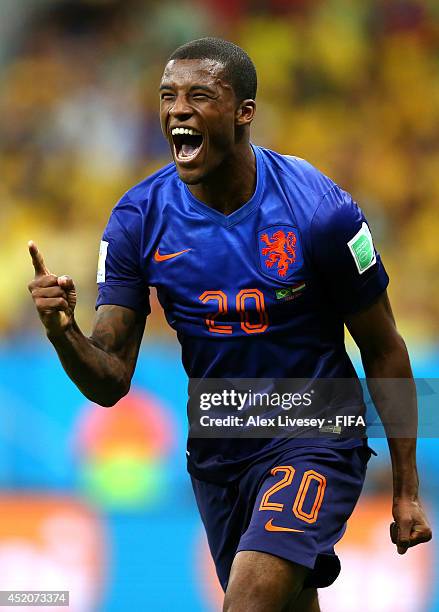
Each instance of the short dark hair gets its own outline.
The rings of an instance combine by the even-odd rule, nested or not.
[[[204,37],[184,44],[176,49],[169,58],[168,61],[181,59],[208,59],[216,61],[224,66],[224,75],[226,80],[232,85],[235,95],[240,101],[246,99],[255,99],[257,88],[257,76],[255,67],[252,61],[246,52],[234,43],[219,38],[209,37]]]

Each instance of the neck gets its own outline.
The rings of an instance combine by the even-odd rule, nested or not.
[[[237,210],[251,198],[255,190],[256,184],[256,161],[254,153],[248,142],[241,146],[220,165],[217,170],[208,177],[201,183],[188,186],[192,194],[201,201],[222,213],[228,215]]]

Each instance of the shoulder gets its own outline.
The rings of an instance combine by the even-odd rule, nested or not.
[[[363,212],[350,194],[337,185],[335,183],[322,197],[312,219],[312,229],[314,233],[337,234],[351,233],[352,228],[362,224],[365,219]]]
[[[114,210],[121,210],[127,207],[136,208],[140,210],[145,209],[150,201],[154,198],[157,188],[161,188],[172,183],[177,175],[174,163],[170,163],[135,185],[127,191],[116,206]]]
[[[150,217],[150,211],[154,209],[154,204],[158,194],[163,191],[164,186],[173,182],[176,175],[175,164],[169,164],[137,184],[127,191],[120,199],[112,210],[106,232],[112,232],[115,236],[121,232],[129,235],[131,239],[135,239],[140,240],[140,236],[142,232],[142,227],[145,220]]]
[[[269,172],[275,173],[279,181],[285,181],[293,185],[296,189],[308,192],[313,195],[313,199],[319,201],[336,183],[309,162],[299,157],[291,155],[286,155],[261,147],[256,147],[263,157]]]

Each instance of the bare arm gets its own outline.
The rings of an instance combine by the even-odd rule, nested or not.
[[[397,330],[387,293],[385,291],[376,302],[366,309],[349,317],[346,324],[360,351],[372,398],[386,430],[392,463],[393,481],[393,514],[396,524],[391,533],[393,542],[397,545],[399,554],[404,554],[409,547],[431,539],[431,531],[418,496],[419,484],[416,462],[417,413],[416,392],[406,345]],[[407,437],[392,437],[392,430],[388,424],[401,422],[403,417],[407,430]],[[400,384],[395,380],[385,379],[403,379]],[[403,385],[404,392],[400,393]]]
[[[111,406],[128,392],[135,367],[145,324],[145,316],[133,310],[119,306],[100,306],[97,311],[91,336],[87,338],[81,331],[74,318],[74,310],[76,303],[76,292],[72,279],[65,276],[57,277],[48,271],[36,246],[31,242],[29,248],[35,271],[35,278],[28,286],[49,339],[53,345],[67,374],[87,398],[104,406]]]
[[[53,345],[66,372],[83,394],[91,400],[103,406],[111,406],[128,393],[132,376],[134,372],[145,323],[145,319],[133,310],[119,306],[104,305],[98,308],[91,337],[84,336],[75,321],[70,329],[61,334],[46,334]]]

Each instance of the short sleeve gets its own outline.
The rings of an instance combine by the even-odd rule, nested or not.
[[[375,249],[369,226],[362,211],[349,194],[337,186],[333,186],[322,199],[311,224],[311,244],[313,259],[328,296],[338,312],[344,316],[354,313],[372,304],[387,287],[389,280],[379,254]]]
[[[119,305],[149,314],[150,312],[148,284],[141,271],[140,266],[141,227],[142,217],[139,210],[125,195],[112,212],[100,244],[97,275],[98,293],[96,308],[102,305]]]

